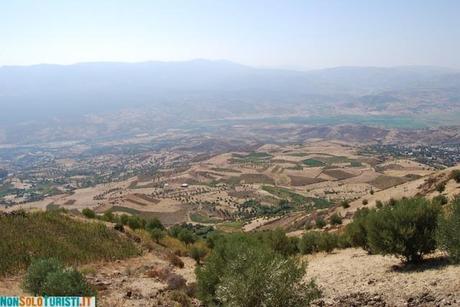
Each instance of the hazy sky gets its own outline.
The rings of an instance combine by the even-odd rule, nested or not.
[[[348,65],[371,66],[421,65],[436,65],[460,68],[460,0],[368,0],[364,1],[344,0],[291,1],[287,0],[268,1],[242,0],[179,1],[173,0],[158,1],[114,0],[28,0],[5,0],[0,2],[0,65],[48,63],[58,63],[62,64],[92,61],[127,61],[132,62],[152,60],[185,60],[197,58],[216,59],[227,59],[249,65],[305,69]]]

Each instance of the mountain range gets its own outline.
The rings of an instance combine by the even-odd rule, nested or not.
[[[47,127],[57,125],[96,123],[107,125],[106,121],[122,118],[123,123],[132,119],[141,127],[148,121],[172,127],[177,123],[221,119],[284,116],[339,116],[343,115],[402,116],[418,116],[424,118],[428,114],[438,118],[443,114],[451,116],[460,110],[460,71],[446,68],[417,66],[383,68],[379,67],[344,67],[307,71],[256,68],[227,61],[192,60],[183,62],[116,63],[112,62],[84,63],[69,65],[0,66],[0,138],[23,127],[36,127],[46,123]]]

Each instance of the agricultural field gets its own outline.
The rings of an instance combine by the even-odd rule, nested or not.
[[[317,140],[301,144],[281,146],[266,144],[249,151],[227,152],[198,159],[192,156],[188,159],[181,158],[181,163],[176,163],[180,155],[174,154],[171,163],[123,180],[97,184],[93,186],[73,189],[69,192],[51,193],[45,198],[8,207],[2,210],[28,209],[33,208],[43,210],[61,208],[80,211],[85,208],[91,208],[98,213],[111,212],[115,214],[139,215],[145,218],[158,217],[166,226],[186,222],[196,224],[214,225],[220,229],[232,231],[247,229],[269,229],[280,227],[294,231],[303,228],[304,224],[320,215],[327,215],[337,209],[344,200],[352,202],[374,193],[387,190],[426,176],[433,172],[433,168],[412,160],[361,154],[359,144]],[[3,193],[25,184],[17,180],[3,185]]]

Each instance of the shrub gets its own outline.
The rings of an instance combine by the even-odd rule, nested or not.
[[[376,210],[370,210],[367,208],[362,208],[357,210],[355,214],[352,222],[345,227],[345,233],[344,235],[347,239],[351,246],[356,247],[360,247],[369,252],[370,252],[369,246],[367,240],[367,217],[369,213]]]
[[[186,247],[184,243],[177,239],[173,237],[170,236],[166,236],[160,240],[160,244],[166,247],[171,250],[174,254],[181,256],[186,256],[188,252]]]
[[[186,281],[182,276],[175,273],[172,273],[168,275],[166,279],[167,289],[170,290],[184,289],[186,286]]]
[[[408,262],[417,262],[421,260],[424,254],[431,252],[435,249],[436,245],[435,236],[436,226],[436,222],[439,212],[439,206],[431,203],[423,198],[413,198],[409,199],[402,199],[396,202],[395,206],[387,206],[382,209],[369,214],[366,226],[368,243],[372,252],[378,253],[384,255],[391,254],[402,257]]]
[[[158,218],[154,218],[149,220],[148,220],[146,224],[146,228],[149,230],[157,229],[161,230],[165,230],[165,228],[161,222]]]
[[[34,260],[28,268],[24,279],[23,286],[24,289],[33,294],[36,295],[43,293],[43,286],[45,282],[47,275],[52,272],[58,271],[63,269],[62,264],[58,260],[53,258],[47,259],[40,259]]]
[[[438,183],[436,186],[436,192],[437,190],[440,194],[441,193],[445,191],[446,183],[444,182],[440,182],[442,183]]]
[[[305,273],[305,265],[298,262],[293,258],[285,257],[271,249],[257,238],[243,234],[235,234],[220,238],[204,265],[196,268],[197,282],[197,296],[207,305],[244,306],[305,306],[319,296],[319,291],[313,282],[306,283],[302,280]]]
[[[161,239],[165,236],[165,232],[159,228],[154,228],[150,230],[149,230],[152,240],[153,240],[157,243],[159,243]]]
[[[200,240],[194,243],[194,244],[190,246],[189,251],[189,256],[196,260],[198,264],[199,264],[201,260],[205,258],[208,253],[209,255],[210,250],[207,245],[208,244],[204,241]]]
[[[286,236],[286,233],[281,229],[279,228],[272,231],[262,232],[257,233],[256,235],[260,240],[269,245],[271,249],[285,256],[293,255],[298,252],[297,245],[297,238],[292,237],[292,238]]]
[[[129,217],[127,214],[122,214],[121,216],[120,214],[119,220],[120,218],[120,223],[123,225],[128,225]]]
[[[68,269],[64,270],[59,270],[54,272],[50,272],[47,276],[45,281],[41,295],[50,296],[95,296],[95,292],[87,283],[85,279],[82,274],[74,269]]]
[[[311,254],[315,252],[319,252],[324,251],[328,253],[332,251],[334,248],[338,247],[338,237],[337,235],[325,232],[314,231],[310,231],[305,233],[299,241],[298,246],[300,253],[305,254]]]
[[[318,217],[315,222],[317,228],[321,229],[325,227],[326,226],[326,222],[325,222],[324,218],[320,217]]]
[[[144,229],[137,229],[132,233],[127,233],[128,236],[133,236],[133,240],[138,243],[145,249],[151,251],[155,249],[156,245],[152,240],[151,233]]]
[[[104,221],[113,222],[114,220],[114,216],[112,212],[111,211],[107,211],[103,214],[102,218]]]
[[[202,248],[194,246],[190,249],[190,257],[194,259],[198,265],[199,264],[200,264],[201,259],[206,255],[206,250]]]
[[[56,259],[51,258],[49,259],[45,259],[35,260],[28,268],[24,281],[23,286],[25,290],[35,295],[56,296],[94,296],[96,293],[87,283],[81,273],[72,268],[64,269],[64,266]]]
[[[114,229],[120,232],[124,232],[124,228],[123,224],[118,223],[114,225]]]
[[[460,183],[460,170],[453,170],[450,175],[450,178],[454,179],[457,183]]]
[[[383,207],[383,202],[379,200],[376,200],[376,208],[380,209],[381,208]]]
[[[167,267],[158,267],[158,266],[146,272],[146,275],[151,278],[157,278],[163,281],[165,281],[167,277],[171,274],[171,269],[170,269]]]
[[[456,263],[460,263],[460,198],[456,197],[452,203],[449,211],[445,214],[440,216],[438,224],[437,239],[438,244],[439,248],[447,252],[452,262]]]
[[[397,202],[394,198],[390,198],[388,202],[387,203],[388,206],[395,206]]]
[[[335,213],[332,216],[331,214],[330,220],[330,224],[333,225],[338,225],[342,224],[342,218],[339,214]]]
[[[184,268],[184,262],[176,255],[172,253],[168,253],[166,257],[169,263],[176,267],[180,268]]]
[[[313,231],[309,231],[311,232],[306,232],[299,241],[298,246],[298,248],[301,254],[312,254],[312,253],[317,251],[317,237],[318,233]]]
[[[129,216],[127,221],[127,225],[133,230],[135,230],[141,228],[142,228],[142,222],[140,218],[136,216]]]
[[[340,205],[344,208],[345,208],[345,209],[350,207],[350,205],[348,201],[347,200],[343,200]]]
[[[363,199],[362,202],[362,203],[365,207],[368,203],[368,200],[367,199]]]
[[[179,233],[177,237],[179,240],[183,242],[187,245],[192,243],[196,241],[196,238],[194,234],[190,230],[183,228]]]
[[[433,202],[442,206],[448,204],[448,198],[444,195],[438,195],[434,197],[433,198]]]
[[[82,214],[86,217],[90,219],[92,219],[96,217],[96,213],[92,210],[88,208],[84,208],[82,211]]]
[[[193,302],[192,301],[188,295],[183,291],[177,290],[173,290],[168,293],[169,297],[172,301],[176,302],[180,305],[178,306],[186,307],[190,307],[194,306]]]
[[[372,195],[374,195],[374,190],[372,188],[370,191],[371,196]]]

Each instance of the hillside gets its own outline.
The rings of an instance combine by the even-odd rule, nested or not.
[[[84,275],[90,286],[98,291],[98,303],[102,306],[137,306],[145,304],[158,306],[162,304],[169,306],[183,302],[192,302],[188,295],[173,292],[195,282],[194,269],[194,260],[183,257],[181,261],[173,252],[178,252],[174,248],[187,249],[181,242],[170,238],[165,238],[161,245],[154,242],[146,232],[138,230],[134,231],[127,227],[121,231],[114,230],[114,223],[87,219],[78,214],[60,211],[28,213],[21,211],[0,214],[0,295],[30,295],[23,287],[25,269],[36,259],[54,258],[69,266],[77,267]]]
[[[347,249],[328,254],[321,253],[308,257],[309,264],[307,276],[315,278],[324,290],[324,296],[316,306],[455,306],[460,304],[460,266],[449,266],[441,254],[433,255],[425,264],[418,267],[406,268],[401,265],[399,259],[391,256],[369,255],[361,249]]]

